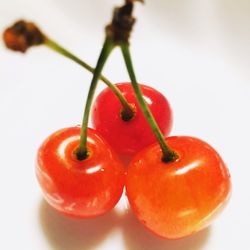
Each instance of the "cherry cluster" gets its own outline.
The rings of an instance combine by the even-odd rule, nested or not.
[[[129,48],[129,36],[135,20],[132,14],[134,1],[126,1],[122,7],[115,9],[113,20],[106,28],[106,38],[96,66],[93,68],[46,36],[32,23],[21,21],[17,22],[5,31],[4,38],[7,47],[13,50],[24,52],[31,46],[43,44],[65,56],[92,72],[93,76],[87,98],[82,125],[58,130],[47,138],[38,150],[36,170],[37,177],[47,202],[57,210],[67,215],[80,218],[86,218],[98,216],[108,212],[115,206],[120,199],[125,188],[128,201],[135,215],[144,226],[159,236],[170,239],[180,238],[198,231],[209,225],[214,218],[222,209],[229,199],[231,187],[230,175],[225,164],[220,156],[212,147],[202,140],[188,136],[174,136],[168,137],[172,126],[172,111],[168,100],[159,92],[151,87],[137,83]],[[103,67],[111,52],[115,46],[120,47],[132,83],[121,83],[114,85],[101,74]],[[94,94],[99,78],[108,85],[97,97],[93,105]],[[94,128],[88,128],[88,120],[91,115]],[[128,166],[124,166],[124,157],[130,159]]]

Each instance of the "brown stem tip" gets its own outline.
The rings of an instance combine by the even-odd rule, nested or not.
[[[5,43],[6,47],[12,50],[22,52],[24,53],[29,47],[42,44],[45,42],[45,37],[35,24],[31,22],[27,22],[23,20],[20,20],[15,23],[10,27],[5,30],[3,34],[3,39]]]
[[[132,15],[132,13],[134,5],[133,5],[135,1],[143,2],[143,0],[126,0],[124,5],[120,7],[115,8],[113,14],[113,18],[111,24],[107,25],[106,28],[106,34],[115,44],[119,44],[123,42],[124,42],[128,43],[129,41],[130,34],[132,30],[133,26],[135,22],[135,18]]]

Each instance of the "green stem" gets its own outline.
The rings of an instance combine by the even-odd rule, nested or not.
[[[165,162],[169,162],[174,161],[178,157],[176,153],[172,150],[169,147],[166,143],[164,137],[159,128],[153,116],[146,103],[144,99],[141,91],[136,79],[135,73],[134,71],[131,57],[128,43],[124,42],[120,44],[120,45],[124,59],[132,84],[135,93],[139,104],[145,116],[155,135],[157,139],[162,150],[163,155],[162,160]]]
[[[70,59],[78,64],[87,70],[92,73],[94,73],[94,68],[73,54],[69,51],[62,47],[57,43],[51,39],[47,37],[45,39],[45,45],[54,51]],[[113,84],[105,77],[101,75],[100,78],[113,92],[117,97],[120,101],[123,108],[124,115],[127,117],[133,117],[134,113],[133,109],[131,107],[119,89]]]
[[[88,157],[87,140],[87,127],[89,118],[90,110],[94,95],[98,80],[101,74],[102,70],[109,55],[114,47],[112,40],[108,39],[105,40],[105,41],[96,66],[91,83],[86,103],[85,108],[82,124],[80,136],[80,140],[79,147],[76,153],[78,160],[82,160]]]

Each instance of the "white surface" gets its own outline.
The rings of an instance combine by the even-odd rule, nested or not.
[[[63,217],[52,210],[44,203],[34,173],[34,161],[37,148],[44,138],[57,129],[77,124],[81,121],[84,102],[91,75],[74,64],[43,47],[30,50],[26,55],[16,54],[6,50],[0,41],[0,108],[1,126],[0,135],[1,171],[0,188],[1,206],[0,221],[1,249],[12,250],[17,249],[88,250],[92,249],[105,250],[164,250],[222,250],[249,249],[250,205],[250,162],[249,158],[250,124],[250,78],[249,73],[250,59],[250,0],[191,0],[187,1],[175,0],[148,0],[145,6],[137,6],[135,14],[138,18],[131,41],[134,61],[139,81],[153,86],[163,92],[171,102],[175,116],[173,134],[177,135],[181,134],[197,136],[207,141],[217,149],[227,163],[232,176],[233,193],[229,206],[215,223],[208,229],[194,236],[179,241],[167,241],[159,239],[145,231],[130,213],[125,213],[126,203],[122,200],[115,211],[101,218],[84,221],[77,221]],[[103,26],[110,21],[112,6],[122,1],[78,0],[45,0],[41,1],[23,0],[0,0],[0,32],[15,20],[22,17],[34,21],[53,38],[94,65],[104,37]],[[105,68],[105,75],[115,82],[128,80],[120,52],[116,49]],[[104,87],[100,84],[98,90]]]

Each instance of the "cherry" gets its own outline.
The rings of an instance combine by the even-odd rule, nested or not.
[[[65,214],[76,217],[91,217],[103,214],[112,209],[119,200],[122,194],[124,186],[124,168],[113,151],[101,137],[93,129],[88,129],[88,136],[87,140],[88,152],[88,156],[84,161],[77,160],[75,153],[79,144],[80,134],[80,127],[70,127],[57,131],[48,137],[41,146],[38,152],[37,161],[36,173],[45,198],[52,207]]]
[[[124,120],[122,116],[123,107],[120,102],[114,94],[111,89],[107,88],[102,91],[96,98],[92,112],[92,120],[93,126],[106,140],[119,154],[132,155],[156,141],[155,136],[142,111],[135,96],[131,83],[120,83],[115,85],[134,109],[134,116],[128,120]],[[151,87],[144,85],[140,85],[143,96],[157,123],[160,129],[165,136],[169,135],[172,125],[172,112],[168,100],[158,91]]]
[[[217,152],[210,146],[206,143],[196,138],[180,136],[166,138],[167,143],[178,155],[178,159],[174,161],[166,163],[162,161],[162,152],[158,144],[154,144],[137,154],[128,167],[126,182],[126,193],[132,209],[137,217],[144,226],[159,236],[170,239],[175,239],[190,235],[208,226],[211,222],[224,207],[229,198],[231,187],[230,176],[225,164]]]

